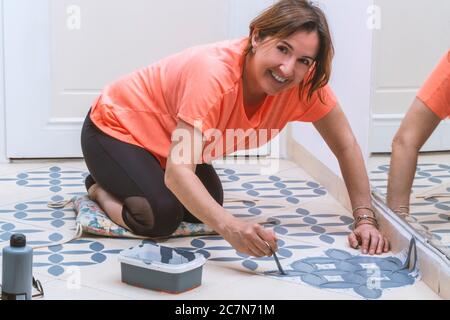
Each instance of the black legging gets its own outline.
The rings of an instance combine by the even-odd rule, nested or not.
[[[102,188],[124,203],[122,215],[127,227],[134,233],[138,235],[152,237],[163,237],[171,235],[178,227],[182,221],[198,223],[201,222],[189,212],[166,186],[164,180],[164,171],[156,158],[148,151],[140,147],[120,141],[104,133],[96,127],[90,118],[90,111],[83,125],[81,137],[81,145],[85,161],[91,176]],[[212,165],[203,164],[197,165],[196,174],[214,199],[223,206],[223,190],[221,182]]]

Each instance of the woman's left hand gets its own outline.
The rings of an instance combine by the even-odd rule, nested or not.
[[[390,248],[389,240],[381,234],[379,230],[375,226],[371,224],[361,224],[348,236],[349,243],[351,247],[357,249],[361,244],[362,253],[365,254],[369,253],[371,255],[375,254],[380,255],[383,253],[389,252]]]

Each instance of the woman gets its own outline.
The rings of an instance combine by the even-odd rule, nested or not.
[[[132,74],[107,87],[94,104],[86,120],[82,134],[82,146],[86,162],[91,174],[85,181],[90,197],[99,203],[113,221],[137,234],[151,237],[168,236],[184,221],[206,223],[220,234],[239,252],[258,257],[266,256],[277,250],[276,235],[258,224],[244,222],[234,217],[223,208],[223,191],[220,180],[210,164],[212,160],[247,145],[226,138],[225,132],[231,129],[260,131],[267,129],[281,129],[290,121],[312,121],[338,158],[348,187],[356,218],[355,229],[348,239],[355,249],[361,242],[364,253],[380,254],[389,250],[389,243],[378,231],[371,204],[368,179],[360,150],[347,121],[331,90],[327,85],[330,77],[333,48],[326,18],[321,10],[304,0],[281,0],[252,21],[250,37],[191,48]]]
[[[437,66],[425,83],[418,94],[410,109],[406,115],[393,141],[391,163],[388,182],[388,189],[387,202],[389,207],[395,212],[403,216],[409,214],[410,195],[416,169],[419,151],[431,135],[441,121],[450,116],[450,49],[442,58]]]

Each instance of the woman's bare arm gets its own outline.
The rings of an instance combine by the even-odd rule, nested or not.
[[[317,129],[338,160],[353,208],[366,207],[371,208],[371,198],[369,181],[362,153],[348,122],[339,104],[329,115],[314,124]],[[372,224],[361,223],[349,237],[349,242],[352,247],[356,248],[360,242],[363,253],[378,254],[389,251],[389,242]],[[373,213],[367,209],[361,209],[354,212],[355,218],[364,214],[373,216]]]
[[[409,207],[411,189],[415,175],[419,151],[431,135],[440,122],[440,118],[436,115],[420,100],[416,99],[404,119],[392,143],[392,152],[388,182],[387,199],[387,203],[390,208],[395,211],[402,211],[402,207]]]
[[[264,241],[268,242],[271,248],[276,251],[277,247],[275,235],[270,231],[255,223],[245,223],[237,219],[214,200],[200,180],[195,174],[196,164],[200,162],[202,155],[203,145],[201,132],[185,122],[180,121],[177,128],[177,134],[185,138],[181,141],[173,141],[172,147],[170,153],[167,163],[165,178],[166,185],[192,214],[215,230],[225,238],[237,251],[254,256],[270,256],[271,252]]]

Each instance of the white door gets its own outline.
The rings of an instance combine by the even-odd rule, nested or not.
[[[434,0],[430,1],[416,0],[374,0],[375,5],[378,6],[381,19],[380,30],[374,30],[374,49],[372,101],[372,122],[370,140],[370,152],[390,152],[392,140],[404,116],[414,99],[418,91],[446,51],[450,48],[450,0]],[[422,151],[433,151],[450,150],[450,122],[444,121],[435,131],[424,147]]]
[[[106,84],[122,76],[156,61],[163,57],[193,45],[218,41],[247,34],[250,18],[273,2],[273,0],[248,0],[244,2],[235,0],[166,0],[162,1],[150,0],[4,0],[5,101],[6,109],[6,150],[8,158],[50,158],[81,157],[80,134],[82,123],[92,102]]]

